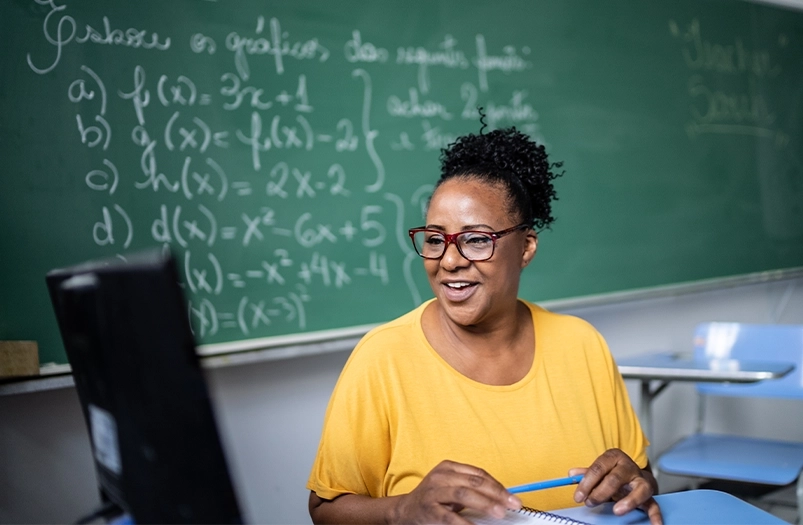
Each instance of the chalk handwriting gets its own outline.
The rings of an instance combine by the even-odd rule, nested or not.
[[[333,285],[337,288],[342,288],[343,286],[351,283],[351,279],[346,270],[346,263],[330,260],[325,256],[316,251],[312,255],[310,262],[301,262],[301,268],[297,275],[306,285],[312,285],[316,274],[319,276],[324,287],[328,287]]]
[[[261,167],[261,153],[270,150],[272,146],[270,137],[262,138],[262,120],[261,116],[258,112],[254,111],[251,116],[251,124],[250,135],[247,135],[238,129],[235,133],[238,139],[243,143],[251,147],[252,164],[255,171],[260,171]]]
[[[85,34],[82,36],[76,36],[76,42],[81,43],[90,42],[95,44],[112,45],[136,48],[153,49],[164,51],[170,48],[171,42],[168,36],[160,43],[158,33],[149,34],[148,31],[131,28],[125,30],[117,29],[112,29],[109,17],[103,16],[103,31],[99,31],[88,24],[85,27]]]
[[[160,210],[160,216],[152,222],[151,231],[154,241],[168,243],[175,241],[183,248],[187,248],[191,242],[199,242],[212,248],[217,237],[218,225],[214,215],[206,206],[198,205],[199,216],[188,218],[186,214],[182,215],[185,210],[180,206],[176,206],[171,214],[166,205],[161,205]]]
[[[300,245],[309,248],[316,246],[325,241],[332,243],[337,243],[337,238],[333,232],[331,225],[327,224],[326,225],[319,223],[313,226],[309,227],[308,222],[312,220],[312,213],[307,212],[302,214],[296,222],[293,230],[295,238]]]
[[[521,124],[528,122],[534,122],[538,120],[538,114],[531,104],[523,102],[527,95],[527,91],[514,91],[508,104],[499,105],[493,101],[489,101],[487,105],[486,113],[488,125],[493,129],[505,125],[516,125],[521,127]]]
[[[107,151],[111,138],[111,128],[107,120],[100,115],[95,115],[94,119],[99,125],[84,125],[81,115],[76,115],[77,126],[81,138],[81,142],[92,148],[102,143],[102,149]]]
[[[298,285],[295,290],[285,295],[276,297],[269,303],[264,300],[253,301],[246,295],[241,298],[235,311],[220,311],[209,298],[205,297],[195,302],[190,301],[188,305],[189,315],[192,322],[193,333],[201,337],[216,335],[219,331],[234,329],[240,331],[242,335],[247,335],[262,326],[271,326],[274,320],[278,319],[287,322],[293,322],[301,329],[306,328],[306,315],[304,304],[310,301],[311,297],[302,285]],[[238,273],[229,273],[227,277],[235,288],[242,288],[247,286]]]
[[[413,277],[412,265],[419,260],[418,256],[410,246],[406,238],[407,221],[405,215],[405,204],[402,198],[398,195],[391,193],[386,193],[383,198],[392,204],[396,210],[393,228],[395,238],[401,253],[405,254],[402,266],[404,278],[411,296],[415,304],[420,304],[422,296]],[[429,195],[433,189],[432,185],[427,185],[416,190],[411,199],[411,204],[421,206],[422,210],[426,207],[426,203],[418,201],[425,198],[428,202]]]
[[[157,91],[158,97],[163,106],[175,105],[188,106],[194,105],[199,97],[197,88],[192,80],[183,75],[179,75],[175,81],[169,84],[170,81],[168,75],[161,75],[157,85]]]
[[[380,190],[384,184],[385,174],[385,170],[384,165],[375,148],[374,142],[380,131],[371,128],[370,123],[370,113],[372,98],[372,85],[370,76],[364,69],[357,69],[352,72],[352,77],[359,77],[363,79],[364,86],[361,125],[365,146],[371,160],[375,167],[377,174],[375,182],[364,189],[368,193],[374,193]]]
[[[411,151],[415,149],[415,145],[411,141],[407,132],[400,132],[398,140],[391,143],[391,147],[393,150],[400,151],[402,150]]]
[[[774,139],[777,146],[783,147],[788,140],[787,135],[777,128],[778,120],[765,95],[767,82],[781,74],[783,70],[769,49],[751,49],[737,36],[727,43],[714,42],[705,38],[700,21],[694,18],[682,32],[675,20],[669,20],[670,34],[680,41],[683,62],[692,73],[689,77],[687,85],[691,103],[689,107],[691,119],[686,125],[687,136],[693,139],[703,134],[744,135]],[[720,76],[739,78],[739,82],[722,84]],[[786,39],[782,34],[778,39],[779,48],[786,46]]]
[[[232,73],[224,73],[221,78],[221,82],[225,83],[220,90],[221,95],[230,99],[222,105],[225,110],[238,110],[245,102],[251,109],[266,110],[272,108],[275,102],[281,107],[287,107],[290,103],[294,102],[293,108],[297,111],[307,113],[312,112],[314,108],[309,104],[305,75],[299,75],[298,85],[294,96],[283,90],[272,97],[265,93],[265,89],[249,85],[244,85],[240,77]]]
[[[101,210],[102,220],[93,226],[93,240],[98,246],[115,245],[116,241],[114,232],[115,226],[110,210],[104,205]],[[125,226],[126,237],[122,245],[122,249],[129,249],[134,235],[133,225],[130,217],[126,211],[120,206],[116,204],[112,207],[122,219]]]
[[[277,197],[285,199],[289,196],[287,184],[293,179],[296,183],[296,190],[294,194],[296,198],[314,198],[319,192],[328,190],[329,195],[347,197],[351,192],[345,187],[346,175],[344,168],[339,164],[332,164],[328,169],[326,177],[332,181],[315,180],[311,171],[289,166],[286,162],[282,161],[274,166],[269,173],[269,180],[266,185],[266,194],[270,197]]]
[[[420,137],[424,143],[424,150],[440,150],[446,147],[457,139],[457,133],[443,132],[439,126],[433,127],[428,120],[422,120],[422,126],[424,130]]]
[[[386,230],[383,224],[378,220],[371,217],[377,214],[381,214],[383,210],[381,206],[375,205],[367,205],[362,207],[360,218],[360,226],[361,230],[373,233],[370,237],[363,239],[362,244],[368,247],[375,247],[380,245],[384,242],[386,235]]]
[[[115,165],[107,159],[103,159],[103,163],[109,168],[109,171],[98,169],[92,170],[86,174],[85,181],[88,187],[94,190],[104,192],[108,191],[110,196],[114,194],[119,184],[119,173]]]
[[[206,152],[210,145],[225,148],[227,144],[224,139],[228,136],[228,131],[221,131],[213,132],[208,124],[203,120],[198,117],[192,117],[190,121],[193,124],[177,124],[182,114],[177,110],[168,120],[164,132],[165,145],[169,151],[183,151],[187,149],[191,149],[196,150],[202,153]]]
[[[477,55],[474,61],[478,74],[480,90],[484,92],[488,91],[488,73],[497,70],[505,74],[523,71],[531,67],[531,63],[525,60],[523,56],[519,56],[518,51],[515,47],[510,45],[504,46],[502,55],[488,55],[485,38],[481,33],[476,36],[476,49]],[[526,46],[521,48],[521,55],[527,55],[530,53],[530,49]]]
[[[378,277],[383,285],[389,284],[390,279],[388,271],[386,255],[372,250],[369,254],[368,268],[358,267],[353,270],[354,275],[361,276],[369,276]]]
[[[344,46],[344,54],[347,61],[353,63],[372,63],[376,62],[383,63],[387,61],[389,54],[387,50],[383,48],[374,46],[372,43],[368,42],[363,43],[359,29],[352,32],[352,39],[346,42]]]
[[[248,247],[252,239],[262,242],[265,238],[261,227],[267,227],[275,225],[275,212],[270,207],[263,207],[256,216],[251,217],[245,213],[241,213],[241,219],[246,226],[242,241],[242,246]]]
[[[359,142],[358,138],[354,134],[354,130],[352,122],[348,119],[344,118],[339,120],[336,127],[338,132],[342,133],[342,135],[337,141],[335,147],[336,151],[340,152],[343,151],[353,151],[357,149]]]
[[[447,120],[451,120],[452,116],[444,105],[430,100],[419,101],[418,91],[414,88],[408,89],[408,99],[403,101],[398,96],[392,96],[388,98],[387,106],[388,112],[391,116],[395,116],[408,118],[421,117],[438,117]]]
[[[193,293],[204,293],[218,295],[223,291],[223,271],[222,266],[215,254],[211,252],[207,253],[206,261],[196,262],[192,250],[186,250],[184,254],[184,269],[187,283]]]
[[[689,93],[692,98],[691,113],[694,120],[687,125],[687,132],[691,138],[703,133],[737,134],[770,137],[776,137],[776,132],[773,128],[776,122],[776,115],[769,110],[767,101],[760,92],[751,82],[747,93],[737,93],[709,88],[698,74],[689,79]]]
[[[51,65],[45,68],[39,68],[34,65],[30,53],[26,55],[28,66],[36,73],[41,75],[46,74],[53,70],[59,64],[62,54],[62,50],[65,45],[72,41],[75,35],[76,27],[74,19],[70,16],[61,16],[56,24],[55,37],[50,33],[50,20],[53,15],[66,9],[66,5],[58,6],[55,4],[55,0],[34,0],[41,5],[48,5],[51,9],[45,17],[43,21],[43,32],[46,40],[52,45],[56,47],[56,55]]]
[[[162,186],[170,192],[175,193],[180,189],[180,181],[172,181],[163,173],[158,170],[155,151],[156,151],[157,141],[151,139],[143,126],[136,126],[132,132],[132,139],[135,144],[143,148],[143,151],[140,158],[140,166],[144,175],[146,176],[146,180],[134,184],[137,189],[143,189],[150,188],[156,193]]]
[[[276,73],[281,75],[284,71],[284,57],[289,57],[298,60],[308,60],[317,59],[321,62],[325,62],[329,58],[330,52],[314,38],[304,41],[289,42],[289,32],[282,31],[279,20],[275,18],[270,19],[270,33],[269,38],[259,36],[265,29],[265,20],[263,16],[257,18],[256,38],[245,37],[236,32],[229,33],[225,41],[226,49],[234,53],[234,62],[238,73],[243,80],[248,80],[250,76],[250,68],[247,56],[258,55],[273,55]]]
[[[202,53],[206,52],[210,55],[214,55],[217,49],[217,45],[214,39],[201,33],[194,33],[190,39],[190,49],[195,53]]]
[[[85,79],[77,79],[70,84],[68,91],[68,97],[71,102],[77,103],[86,100],[93,100],[95,96],[94,88],[87,88]],[[107,103],[107,96],[105,86],[103,82],[97,74],[91,69],[86,66],[82,65],[81,70],[87,73],[91,78],[99,89],[101,106],[100,111],[101,116],[105,115]]]
[[[150,104],[150,94],[149,90],[145,89],[145,71],[142,66],[137,65],[134,70],[134,87],[133,91],[126,93],[118,90],[118,94],[121,98],[132,101],[137,119],[141,127],[145,124],[144,109]]]
[[[700,21],[695,18],[689,24],[685,31],[681,32],[675,21],[671,20],[669,24],[672,35],[684,42],[682,53],[686,65],[692,70],[731,74],[747,74],[758,78],[765,77],[775,77],[782,72],[781,65],[774,61],[770,51],[766,49],[758,49],[752,50],[745,46],[742,38],[735,38],[732,43],[725,44],[708,41],[703,36]]]
[[[449,68],[467,69],[470,64],[464,53],[456,48],[457,42],[451,35],[446,35],[440,44],[438,50],[432,51],[422,47],[399,47],[397,51],[396,64],[418,65],[418,82],[420,91],[426,94],[430,90],[429,67],[438,66]]]
[[[51,33],[52,29],[51,18],[66,10],[66,5],[56,5],[55,0],[35,0],[36,3],[51,7],[44,19],[42,28],[44,36],[48,43],[56,47],[56,57],[48,67],[42,68],[35,66],[29,52],[27,56],[27,61],[30,68],[37,74],[46,74],[53,70],[59,64],[64,47],[74,41],[80,44],[89,43],[101,45],[108,45],[157,50],[164,51],[170,48],[170,37],[160,41],[158,34],[139,29],[131,28],[124,30],[111,27],[111,23],[108,17],[103,16],[103,30],[99,31],[87,23],[84,29],[79,35],[76,20],[71,16],[62,14],[55,23],[55,32]]]
[[[214,305],[208,298],[204,297],[194,303],[192,300],[188,301],[188,316],[191,321],[191,327],[194,335],[201,337],[217,335],[220,325],[217,312]]]
[[[770,112],[764,99],[752,83],[747,94],[729,94],[722,90],[713,90],[704,85],[702,77],[695,75],[689,80],[689,93],[695,99],[700,100],[701,104],[692,106],[692,113],[698,123],[726,122],[755,124],[761,126],[772,126],[775,122],[776,116]]]
[[[213,158],[206,158],[205,163],[212,171],[207,171],[203,168],[204,172],[200,173],[191,169],[193,157],[187,156],[184,162],[181,177],[181,187],[187,200],[191,200],[196,196],[201,197],[208,196],[215,197],[218,202],[222,202],[225,198],[229,188],[228,179],[225,172],[219,164]]]
[[[220,93],[225,97],[233,97],[234,100],[223,103],[223,108],[227,110],[234,110],[239,108],[242,104],[246,96],[250,95],[250,108],[263,110],[272,108],[273,102],[268,100],[262,100],[264,93],[263,89],[250,86],[242,87],[240,78],[236,75],[232,73],[224,73],[221,78],[221,82],[231,83],[228,85],[221,86]]]
[[[465,103],[461,115],[463,119],[473,120],[477,118],[478,111],[477,113],[478,90],[472,83],[466,82],[461,85],[460,92],[461,98]]]
[[[472,57],[448,34],[424,46],[380,42],[364,28],[352,28],[324,42],[305,30],[280,24],[279,17],[253,15],[246,27],[213,26],[182,28],[180,47],[138,22],[125,29],[115,12],[82,21],[68,0],[33,0],[42,6],[42,43],[27,54],[28,66],[39,76],[70,65],[58,90],[75,107],[73,140],[90,161],[77,170],[81,191],[91,193],[93,205],[84,242],[111,252],[151,243],[178,254],[189,301],[188,310],[195,335],[231,339],[308,327],[310,305],[320,306],[313,292],[327,288],[326,298],[366,285],[388,286],[402,269],[410,301],[420,302],[418,259],[407,238],[408,218],[423,216],[433,185],[418,187],[411,196],[385,193],[389,180],[384,155],[395,155],[394,166],[410,152],[435,152],[456,140],[455,120],[477,120],[477,105],[484,106],[489,127],[513,124],[525,130],[537,130],[539,114],[515,75],[528,68],[527,49],[489,40],[476,35],[477,57]],[[487,86],[496,72],[514,78],[510,91],[487,93]],[[380,92],[373,81],[392,72],[400,80]],[[708,110],[700,92],[693,96],[703,118]],[[142,53],[163,54],[168,59],[150,60]],[[328,49],[343,50],[332,58]]]

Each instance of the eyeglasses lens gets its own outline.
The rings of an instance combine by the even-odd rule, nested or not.
[[[493,255],[494,245],[492,236],[479,232],[467,232],[457,235],[455,240],[462,255],[470,260],[484,260],[489,258]],[[444,235],[440,233],[425,231],[414,233],[413,241],[417,252],[424,257],[436,259],[441,257],[445,252],[447,244]]]

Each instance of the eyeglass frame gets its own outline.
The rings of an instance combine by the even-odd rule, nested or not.
[[[448,248],[449,244],[454,244],[462,257],[471,262],[481,262],[486,261],[492,258],[495,252],[496,243],[501,237],[522,229],[528,229],[533,228],[531,224],[525,222],[503,230],[492,232],[476,230],[466,230],[450,234],[429,228],[423,227],[412,228],[407,231],[415,251],[421,257],[428,260],[438,260],[443,258]],[[491,237],[492,241],[492,249],[490,254],[487,258],[481,259],[472,259],[464,254],[457,240],[458,236],[470,233],[474,233],[487,235]],[[442,236],[445,242],[442,255],[436,257],[428,257],[419,252],[414,239],[415,234],[421,232],[431,232]]]

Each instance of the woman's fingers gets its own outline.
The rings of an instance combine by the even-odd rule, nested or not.
[[[577,503],[584,503],[590,507],[612,500],[616,501],[613,510],[615,514],[622,515],[638,507],[648,513],[652,525],[659,525],[663,522],[660,509],[653,497],[655,492],[654,480],[646,478],[652,476],[639,468],[632,459],[619,449],[610,449],[601,455],[587,468],[574,468],[569,471],[569,475],[583,474],[583,478],[576,489],[574,498]]]
[[[521,502],[517,497],[512,495],[495,479],[483,470],[472,466],[450,461],[443,461],[434,468],[411,493],[404,497],[395,517],[400,521],[411,523],[416,522],[441,523],[461,523],[465,520],[457,513],[464,508],[499,518],[503,517],[507,509],[517,509],[521,507]]]

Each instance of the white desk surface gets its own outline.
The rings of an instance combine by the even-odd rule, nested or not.
[[[715,360],[698,360],[689,355],[666,352],[617,359],[619,371],[625,379],[687,381],[702,382],[734,382],[747,383],[782,377],[794,369],[794,364],[788,363],[735,360],[731,359]]]

